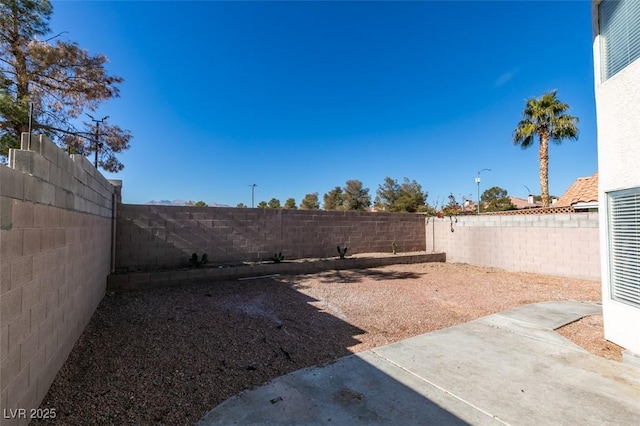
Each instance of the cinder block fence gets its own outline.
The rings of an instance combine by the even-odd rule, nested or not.
[[[446,253],[448,262],[457,262],[499,268],[511,271],[520,271],[583,279],[600,280],[600,252],[598,230],[598,217],[597,213],[584,213],[460,216],[451,220],[447,218],[430,218],[426,226],[427,251],[441,251]]]
[[[9,151],[9,167],[0,165],[0,411],[6,414],[9,410],[38,408],[47,391],[104,294],[106,278],[111,271],[112,221],[116,190],[82,155],[67,155],[44,136],[33,136],[28,150],[28,138],[22,138],[22,149]],[[7,426],[19,420],[2,417],[0,423]]]
[[[281,252],[288,259],[337,256],[337,245],[348,247],[350,253],[391,252],[394,240],[400,252],[424,251],[425,247],[424,218],[420,215],[397,213],[373,213],[369,212],[268,209],[251,209],[134,205],[122,205],[118,210],[116,254],[116,269],[124,270],[148,266],[185,265],[192,253],[207,253],[211,261],[218,263],[248,261],[262,261]]]

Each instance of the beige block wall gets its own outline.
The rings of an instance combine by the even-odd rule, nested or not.
[[[38,137],[31,146],[36,151],[12,150],[9,163],[17,168],[0,166],[0,205],[1,209],[0,260],[0,411],[22,409],[29,410],[38,407],[104,294],[106,286],[106,278],[111,269],[111,206],[114,188],[82,157],[69,158],[49,141]],[[2,418],[2,425],[26,423],[28,419],[14,419]]]
[[[430,218],[426,226],[427,249],[446,252],[448,262],[456,262],[500,268],[505,270],[529,272],[576,278],[600,280],[600,254],[597,213],[561,214],[509,216],[488,215],[474,216],[461,216],[452,224],[449,218]]]
[[[423,251],[425,247],[424,220],[420,215],[396,213],[373,213],[367,212],[221,208],[133,205],[122,205],[118,207],[116,249],[116,268],[123,269],[150,266],[185,264],[192,253],[207,253],[212,262],[230,262],[266,260],[277,252],[282,252],[286,259],[337,256],[337,246],[347,246],[350,254],[368,252],[390,252],[392,242],[396,241],[400,252]]]

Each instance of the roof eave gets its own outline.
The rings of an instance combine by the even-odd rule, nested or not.
[[[598,208],[598,201],[592,201],[588,202],[580,202],[573,204],[573,208],[577,210],[587,209]]]

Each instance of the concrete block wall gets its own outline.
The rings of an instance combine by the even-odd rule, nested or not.
[[[9,167],[0,165],[0,397],[0,411],[22,409],[37,408],[104,294],[107,275],[111,272],[112,208],[115,189],[83,156],[69,156],[45,137],[32,136],[31,150],[10,150]],[[2,424],[25,423],[28,419],[2,418]],[[23,137],[23,148],[28,147]]]
[[[367,212],[270,209],[135,205],[120,205],[118,209],[116,245],[116,268],[122,270],[158,266],[173,266],[187,263],[191,253],[207,253],[211,261],[217,263],[266,260],[277,252],[281,252],[288,259],[337,256],[337,245],[349,247],[349,254],[368,252],[391,252],[391,243],[395,240],[400,252],[423,251],[425,247],[424,218],[419,215],[396,213],[373,213]]]
[[[599,242],[598,213],[572,213],[570,214],[547,214],[512,216],[491,215],[469,216],[460,216],[452,223],[449,218],[429,218],[426,228],[427,251],[446,251],[447,261],[500,268],[506,270],[538,273],[584,279],[600,280],[600,251]]]

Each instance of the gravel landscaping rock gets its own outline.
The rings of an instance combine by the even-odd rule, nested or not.
[[[329,271],[313,274],[235,281],[106,295],[51,387],[41,406],[56,409],[57,417],[53,423],[72,425],[103,424],[193,424],[212,408],[232,395],[298,369],[330,362],[347,355],[526,304],[551,300],[600,301],[600,282],[562,278],[446,263],[426,263],[359,270]],[[601,326],[592,321],[585,327],[578,322],[573,324],[572,341],[584,330],[591,336],[590,345],[605,345]],[[31,424],[46,424],[46,421],[35,421]]]

